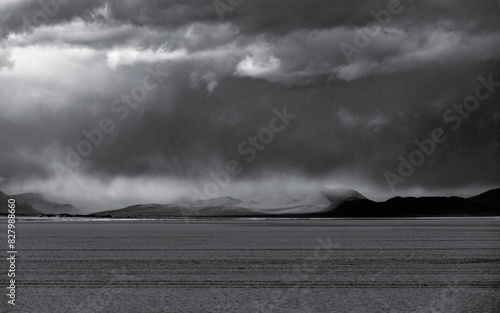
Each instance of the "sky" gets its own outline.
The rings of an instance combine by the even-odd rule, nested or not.
[[[39,192],[51,199],[71,203],[85,210],[113,209],[136,203],[167,203],[225,196],[243,197],[272,192],[297,192],[336,187],[352,188],[377,201],[396,196],[451,195],[469,196],[500,186],[500,5],[498,1],[434,0],[420,1],[302,0],[298,1],[224,0],[133,1],[5,0],[0,3],[0,190],[8,193]]]

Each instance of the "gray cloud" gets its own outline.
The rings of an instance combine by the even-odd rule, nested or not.
[[[64,183],[71,177],[104,186],[143,183],[150,177],[154,183],[177,182],[183,191],[177,194],[187,197],[191,188],[211,179],[209,173],[219,171],[231,160],[237,160],[244,169],[234,183],[244,189],[255,182],[292,175],[302,183],[354,186],[372,194],[391,195],[384,177],[385,170],[397,173],[399,155],[407,157],[416,147],[414,141],[429,138],[433,128],[446,129],[448,139],[398,188],[402,194],[409,190],[461,189],[471,187],[500,185],[499,92],[495,92],[455,130],[442,118],[445,112],[474,92],[480,75],[500,81],[499,62],[500,35],[497,4],[487,1],[457,1],[402,2],[400,13],[391,15],[391,20],[347,61],[340,43],[353,45],[360,32],[373,32],[374,17],[369,11],[387,10],[388,1],[297,1],[291,2],[245,1],[226,13],[222,22],[210,1],[152,1],[144,2],[94,1],[59,3],[56,13],[50,14],[35,1],[7,2],[0,6],[2,37],[0,44],[1,121],[0,144],[0,176],[9,190],[34,189],[45,180],[44,191],[59,196],[75,197],[77,188],[69,190],[61,188],[54,162],[67,166],[68,146],[77,151],[78,144],[105,119],[110,119],[114,127],[70,175],[62,178]],[[263,149],[251,163],[246,161],[247,155],[238,152],[239,145],[268,125],[275,109],[285,108],[298,116]],[[155,83],[148,75],[156,67],[167,73],[137,106],[129,104],[123,98],[139,91],[144,82]],[[139,188],[129,202],[149,202],[150,193]],[[118,191],[104,188],[110,193],[100,195],[111,202]],[[165,193],[164,201],[179,198],[170,193]]]

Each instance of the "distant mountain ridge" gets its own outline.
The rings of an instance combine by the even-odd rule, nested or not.
[[[95,216],[126,217],[144,217],[155,218],[184,216],[189,217],[217,217],[226,216],[241,217],[245,216],[280,217],[351,217],[355,218],[364,217],[403,217],[466,216],[500,216],[500,206],[498,200],[499,189],[495,189],[467,199],[458,197],[423,197],[419,198],[407,197],[396,197],[383,202],[375,202],[368,199],[354,189],[325,189],[315,192],[290,194],[264,195],[242,200],[229,197],[223,197],[194,202],[188,202],[176,204],[149,204],[132,206],[122,209],[94,213]]]
[[[317,214],[322,217],[434,217],[445,216],[449,217],[470,216],[500,216],[500,189],[499,187],[469,198],[453,197],[422,197],[418,198],[410,197],[395,197],[383,202],[376,202],[366,199],[362,199],[346,202],[325,213]]]
[[[61,204],[50,201],[41,195],[37,193],[24,193],[22,194],[18,194],[13,196],[17,202],[29,204],[31,206],[36,210],[41,213],[46,214],[82,214],[79,210],[73,206],[69,204]]]
[[[320,212],[324,212],[332,208],[333,205],[337,205],[346,201],[365,199],[362,195],[355,191],[350,189],[324,189],[319,191],[310,193],[302,193],[270,194],[249,198],[244,200],[227,197],[222,197],[204,200],[174,204],[149,204],[130,206],[123,209],[94,213],[93,215],[100,216],[125,217],[148,217],[153,218],[168,217],[191,216],[205,217],[230,216],[277,216],[311,214]]]
[[[39,212],[32,208],[29,204],[17,203],[17,201],[16,200],[15,207],[15,212],[16,216],[34,216],[39,215]],[[8,215],[8,200],[13,198],[14,200],[16,199],[0,191],[0,215]]]
[[[489,191],[479,194],[479,195],[468,198],[470,200],[481,203],[494,204],[499,205],[500,207],[500,188],[496,189],[490,190]]]
[[[11,195],[10,196],[0,191],[0,200],[2,201],[2,205],[0,205],[0,214],[7,214],[7,207],[3,205],[10,197],[16,201],[16,215],[38,216],[41,215],[54,215],[67,214],[71,215],[84,214],[80,210],[69,204],[61,204],[47,200],[45,197],[37,193],[26,193]]]
[[[319,214],[323,217],[370,217],[374,218],[387,217],[435,217],[444,216],[448,217],[473,216],[500,216],[500,205],[493,203],[484,203],[458,197],[422,197],[418,198],[408,197],[396,197],[383,202],[376,202],[369,200],[358,200],[342,204],[325,214]]]
[[[5,204],[9,198],[14,198],[16,202],[16,215],[34,216],[67,214],[72,215],[81,215],[97,217],[136,218],[200,217],[318,217],[360,218],[401,217],[473,216],[500,216],[500,188],[491,190],[469,198],[453,197],[395,197],[383,202],[376,202],[368,199],[355,190],[338,188],[336,189],[322,189],[314,192],[271,194],[262,195],[244,199],[237,199],[230,197],[222,197],[204,200],[171,204],[138,204],[115,210],[104,211],[91,214],[85,214],[71,205],[55,203],[36,193],[27,193],[9,196],[0,191],[0,201]],[[6,214],[8,209],[6,205],[0,205],[0,214]]]

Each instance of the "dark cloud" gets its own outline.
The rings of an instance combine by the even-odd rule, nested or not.
[[[189,196],[190,188],[211,180],[210,173],[216,173],[235,159],[243,169],[225,193],[236,192],[234,188],[247,189],[265,180],[285,184],[290,174],[298,179],[293,186],[321,183],[358,187],[373,194],[392,195],[383,173],[398,173],[399,157],[408,158],[417,147],[414,141],[430,138],[433,129],[442,128],[448,137],[404,182],[397,185],[397,193],[413,190],[459,189],[474,186],[496,186],[500,184],[499,87],[472,112],[461,118],[461,124],[455,131],[456,116],[447,122],[442,115],[476,91],[480,77],[500,81],[498,4],[490,1],[402,1],[397,6],[384,1],[244,1],[220,17],[211,1],[77,1],[49,6],[33,1],[6,2],[0,6],[2,37],[0,44],[1,122],[0,178],[10,190],[39,189],[57,196],[70,197],[87,192],[111,201],[127,192],[130,196],[119,203],[147,202],[157,184],[178,185],[179,191],[165,193],[164,201]],[[238,152],[240,145],[249,148],[249,136],[257,136],[284,107],[296,117],[261,150],[257,149],[255,159],[247,163],[251,154]],[[75,152],[87,133],[99,128],[103,120],[111,121],[113,127],[74,168],[68,164],[68,146]],[[383,27],[377,29],[372,11],[388,10],[398,8]],[[126,186],[146,183],[149,188],[130,191]],[[349,56],[342,49],[342,43],[354,47]],[[53,164],[66,166],[62,172]]]

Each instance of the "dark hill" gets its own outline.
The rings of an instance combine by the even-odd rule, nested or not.
[[[45,214],[73,214],[73,215],[82,213],[70,204],[61,204],[47,200],[45,197],[37,193],[25,193],[21,194],[11,195],[17,202],[22,203],[29,205],[33,208],[40,213]]]
[[[15,204],[15,215],[18,216],[37,216],[41,214],[29,205],[28,204],[20,203],[16,201]],[[4,193],[0,191],[0,215],[7,215],[9,214],[8,209],[9,209],[8,204],[8,200],[12,198],[13,198]],[[14,200],[16,200],[15,197]]]
[[[500,208],[496,205],[485,203],[481,203],[458,197],[426,197],[416,198],[410,197],[404,198],[400,197],[396,197],[379,203],[368,200],[357,200],[344,203],[328,212],[323,216],[334,217],[437,217],[482,216],[500,216]]]
[[[494,189],[469,198],[468,199],[473,201],[475,202],[491,204],[495,205],[500,206],[500,188],[496,189]]]

